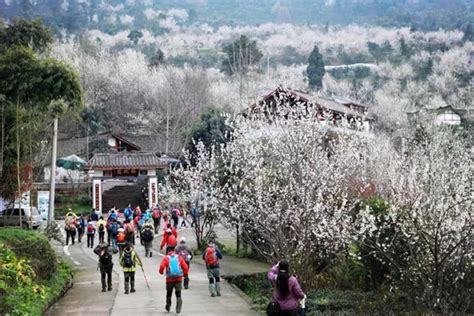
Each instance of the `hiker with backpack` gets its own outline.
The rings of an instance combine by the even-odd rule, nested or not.
[[[116,248],[117,248],[117,239],[118,231],[120,227],[118,223],[116,218],[112,218],[111,222],[109,225],[109,230],[108,230],[112,246]]]
[[[173,222],[173,226],[176,230],[177,229],[179,221],[179,217],[180,213],[178,208],[174,207],[171,210],[171,215]]]
[[[152,211],[152,217],[155,230],[155,233],[158,233],[160,227],[161,217],[162,215],[160,210],[157,205],[156,204]]]
[[[97,222],[96,226],[98,231],[99,237],[99,243],[104,243],[104,238],[107,224],[103,217],[104,216],[100,216],[99,220]]]
[[[77,225],[78,242],[81,243],[85,230],[86,226],[86,221],[82,213],[81,213],[77,220],[77,222],[76,227]]]
[[[171,229],[167,229],[165,235],[164,233],[162,241],[160,245],[160,249],[161,251],[166,244],[166,253],[168,253],[169,249],[173,248],[174,249],[175,248],[177,244],[177,240],[175,235],[173,234]]]
[[[99,218],[97,213],[95,209],[92,209],[92,210],[89,216],[89,220],[92,221],[97,222]]]
[[[178,233],[176,228],[171,225],[171,223],[167,223],[167,224],[164,229],[164,233],[165,235],[168,229],[171,230],[172,234],[177,238],[178,237]]]
[[[101,275],[102,292],[111,291],[112,289],[112,275],[113,265],[112,256],[118,252],[118,250],[111,246],[107,243],[103,243],[105,244],[100,244],[92,251],[99,256],[99,267]]]
[[[126,235],[125,231],[123,227],[120,227],[118,230],[116,242],[117,242],[117,248],[118,246],[120,257],[126,244]]]
[[[287,260],[281,260],[268,272],[267,277],[273,287],[272,297],[272,301],[267,308],[267,314],[271,316],[297,316],[298,314],[299,301],[305,299],[305,295],[302,290],[296,277],[289,274],[289,264]]]
[[[191,249],[186,245],[186,241],[185,237],[181,237],[179,245],[175,248],[175,252],[181,257],[183,258],[187,265],[189,271],[190,265],[190,261],[191,261],[193,257],[193,253]],[[185,275],[183,285],[184,289],[188,289],[189,287],[189,277]]]
[[[69,211],[66,215],[65,218],[66,244],[66,247],[69,243],[70,238],[73,246],[76,233],[77,227],[77,221],[76,216],[72,211],[70,208]]]
[[[124,227],[126,238],[126,242],[134,245],[135,243],[135,228],[132,220],[126,219],[124,223]]]
[[[152,257],[152,250],[154,235],[154,229],[153,224],[149,221],[147,221],[143,226],[142,230],[141,235],[145,249],[145,256],[148,257]]]
[[[203,259],[205,262],[207,270],[207,275],[209,279],[209,290],[212,297],[221,296],[220,279],[220,272],[219,259],[222,259],[222,255],[216,245],[211,241],[206,249],[203,254]]]
[[[129,294],[129,289],[132,294],[135,292],[135,279],[136,265],[142,266],[142,263],[131,244],[126,244],[120,257],[119,262],[123,269],[125,282],[124,283],[125,294]]]
[[[180,313],[182,308],[182,303],[181,292],[183,277],[187,277],[189,272],[188,267],[186,263],[183,258],[176,254],[173,247],[170,247],[166,255],[163,259],[160,265],[159,273],[163,275],[166,269],[166,304],[165,308],[168,313],[171,307],[173,290],[175,291],[176,299],[177,300],[176,307],[176,313]]]
[[[133,218],[133,212],[131,208],[131,204],[129,204],[124,210],[124,214],[125,220],[132,220]]]
[[[93,248],[95,235],[96,235],[96,229],[95,224],[93,221],[89,221],[87,227],[86,231],[87,237],[87,247],[89,248]]]

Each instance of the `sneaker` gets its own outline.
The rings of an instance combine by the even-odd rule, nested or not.
[[[126,290],[124,293],[125,294],[129,294],[129,291]]]
[[[104,288],[103,287],[102,292],[106,292],[106,289]]]
[[[217,294],[213,293],[212,292],[211,297],[216,297],[216,295]]]
[[[170,306],[165,306],[165,310],[168,312],[170,312]]]
[[[150,252],[150,257],[152,257],[152,252]]]
[[[110,287],[106,290],[111,291],[112,291],[112,287]]]
[[[135,289],[130,289],[132,290],[129,292],[134,293],[137,291]]]

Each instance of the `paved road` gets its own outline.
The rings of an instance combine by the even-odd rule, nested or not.
[[[74,287],[56,304],[45,314],[49,316],[70,315],[165,315],[174,314],[175,300],[174,297],[171,313],[167,313],[164,308],[165,304],[165,277],[158,274],[158,268],[163,256],[155,251],[152,258],[145,258],[144,249],[139,243],[137,238],[137,252],[144,264],[144,268],[151,290],[147,289],[143,273],[138,270],[136,274],[136,293],[125,295],[123,289],[123,274],[118,263],[118,255],[114,256],[113,291],[101,293],[100,274],[97,270],[97,258],[91,248],[87,248],[85,242],[64,248],[63,251],[77,270]],[[183,303],[183,308],[180,315],[212,315],[258,315],[233,287],[222,281],[222,297],[211,298],[208,291],[208,281],[205,268],[202,264],[191,264],[190,280],[190,289],[182,291]],[[180,234],[191,236],[189,231],[180,231]],[[159,236],[155,241],[155,249],[161,240]]]

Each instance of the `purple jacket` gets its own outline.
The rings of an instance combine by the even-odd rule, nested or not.
[[[297,280],[294,276],[291,276],[288,281],[289,289],[289,295],[285,298],[280,297],[277,289],[276,288],[276,282],[279,270],[277,264],[268,272],[267,276],[273,287],[272,301],[279,303],[280,309],[285,311],[292,310],[296,310],[299,304],[299,300],[304,299],[304,294]]]

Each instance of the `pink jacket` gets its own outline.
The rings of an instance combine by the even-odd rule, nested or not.
[[[280,309],[286,311],[290,311],[297,310],[299,304],[299,300],[304,299],[304,294],[297,280],[294,276],[290,276],[288,281],[289,289],[289,295],[285,298],[281,298],[276,287],[276,282],[278,274],[278,265],[274,265],[267,275],[267,276],[273,287],[272,301],[279,303]]]

